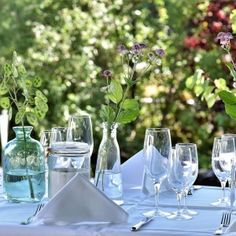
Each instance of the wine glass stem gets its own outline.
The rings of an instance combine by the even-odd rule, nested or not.
[[[178,206],[178,210],[177,214],[179,215],[181,212],[181,203],[180,205],[181,201],[181,196],[182,194],[181,193],[177,193],[177,198]]]
[[[225,199],[225,191],[226,181],[221,181],[222,195],[223,202]]]
[[[160,187],[160,183],[158,182],[156,183],[154,183],[155,195],[155,211],[158,212],[159,208],[159,197]]]
[[[183,196],[183,209],[186,210],[187,210],[186,200],[187,196],[187,194],[188,190],[186,191],[184,191]]]

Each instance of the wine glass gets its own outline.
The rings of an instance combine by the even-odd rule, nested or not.
[[[171,149],[171,141],[170,130],[167,128],[148,128],[146,130],[144,144],[144,149],[145,165],[144,167],[147,174],[152,180],[154,186],[155,192],[155,210],[150,211],[144,214],[147,215],[155,216],[157,215],[166,217],[169,213],[166,212],[159,209],[159,194],[161,185],[163,181],[167,176],[168,159],[170,155]]]
[[[221,183],[222,193],[222,198],[219,199],[215,202],[211,203],[211,205],[218,206],[225,206],[229,205],[229,203],[228,199],[225,195],[225,189],[227,181],[230,178],[229,171],[228,174],[224,171],[220,164],[220,160],[219,162],[220,156],[220,150],[221,138],[219,137],[215,137],[214,139],[212,153],[212,169],[214,173],[220,182]]]
[[[44,149],[46,161],[47,159],[49,150],[51,143],[51,134],[52,134],[51,130],[43,130],[45,131],[41,132],[40,137],[40,142],[42,145]]]
[[[93,139],[92,124],[90,116],[87,114],[82,114],[80,115],[74,115],[70,117],[68,124],[67,135],[66,139],[67,143],[67,145],[69,145],[77,150],[77,154],[78,153],[82,154],[79,156],[83,157],[83,168],[87,170],[87,174],[90,178],[90,160],[92,153],[94,145]]]
[[[220,165],[227,176],[230,176],[229,180],[231,184],[230,199],[230,206],[232,212],[233,210],[235,199],[235,192],[232,187],[232,184],[234,187],[235,181],[235,175],[234,171],[235,167],[235,135],[225,135],[221,137],[220,148],[220,152],[219,159]]]
[[[168,172],[168,176],[167,176],[170,187],[175,191],[177,198],[178,206],[178,210],[170,214],[170,215],[166,217],[169,219],[181,220],[179,219],[190,219],[193,217],[192,216],[185,214],[181,209],[181,204],[180,204],[182,196],[186,188],[186,186],[188,182],[192,175],[192,157],[190,148],[184,144],[176,144],[176,148],[172,150],[172,154],[169,161]]]
[[[186,148],[189,149],[191,157],[191,164],[192,170],[191,174],[186,183],[185,190],[183,193],[184,197],[183,209],[183,213],[189,215],[196,215],[197,213],[196,211],[188,209],[187,206],[186,201],[187,195],[194,182],[196,181],[198,174],[198,155],[197,148],[196,144],[192,143],[186,143],[182,144],[177,144],[181,146],[181,145]]]

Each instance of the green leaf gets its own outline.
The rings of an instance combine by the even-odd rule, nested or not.
[[[16,114],[15,119],[15,123],[18,124],[23,120],[25,113],[26,109],[23,105]]]
[[[223,90],[218,93],[219,97],[223,100],[224,103],[233,105],[236,104],[236,96],[232,93],[228,91],[224,90]]]
[[[204,71],[200,69],[197,69],[194,74],[193,77],[193,79],[197,85],[204,84],[204,80],[205,81],[203,76],[202,75]]]
[[[10,106],[10,101],[8,97],[1,97],[0,100],[0,106],[4,109],[8,109]]]
[[[32,83],[31,79],[25,79],[25,84],[28,88],[32,87]]]
[[[36,97],[40,98],[45,102],[49,101],[48,100],[46,96],[39,90],[37,90],[36,93]]]
[[[110,100],[114,103],[117,104],[121,101],[123,94],[123,90],[121,85],[118,81],[114,80],[111,80],[111,82],[108,89],[108,95],[107,95]]]
[[[139,104],[137,100],[133,99],[125,99],[124,103],[123,104],[123,109],[140,110],[139,109]]]
[[[7,86],[3,83],[0,85],[0,95],[4,95],[9,91]]]
[[[24,66],[23,65],[19,65],[18,68],[18,72],[20,76],[22,76],[26,75],[26,70]]]
[[[236,10],[235,9],[231,12],[230,17],[230,22],[232,27],[233,33],[236,33]]]
[[[42,84],[42,79],[40,77],[36,77],[33,79],[33,83],[34,87],[39,88]]]
[[[228,68],[232,77],[233,77],[235,81],[236,79],[236,72],[233,66],[233,65],[228,63],[228,64],[225,65],[228,67]]]
[[[207,103],[208,108],[211,108],[215,103],[217,96],[214,94],[213,93],[209,94],[209,95],[205,97],[205,99]]]
[[[139,110],[130,110],[129,109],[125,110],[121,111],[121,112],[118,117],[117,120],[117,122],[121,124],[125,124],[130,123],[130,122],[135,120],[138,116],[139,114]]]
[[[236,119],[236,104],[233,105],[229,104],[225,104],[225,110],[226,112],[231,118]]]
[[[44,112],[47,112],[48,110],[48,106],[46,102],[40,98],[39,97],[35,97],[35,104],[38,109]]]
[[[199,84],[198,84],[194,87],[194,91],[196,95],[196,96],[200,96],[203,92],[204,90],[204,86]]]
[[[4,72],[4,77],[7,77],[11,76],[12,72],[12,68],[10,64],[5,64],[3,68]]]
[[[222,78],[214,80],[214,83],[217,88],[223,90],[227,89],[226,81],[223,79]]]
[[[112,121],[114,120],[115,116],[115,112],[111,107],[106,105],[102,105],[100,112],[100,116],[103,121],[113,122]]]
[[[37,118],[37,116],[32,112],[28,112],[26,115],[27,120],[31,125],[36,126],[38,125]]]
[[[193,89],[194,85],[195,85],[196,81],[195,81],[193,76],[189,76],[191,77],[188,77],[185,83],[186,87],[190,89]]]
[[[205,98],[211,94],[214,89],[214,86],[206,86],[203,94],[204,98]]]
[[[41,120],[45,117],[46,113],[46,112],[41,110],[37,107],[36,106],[33,110],[33,113],[36,115],[37,119]]]

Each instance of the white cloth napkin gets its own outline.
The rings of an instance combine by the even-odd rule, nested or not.
[[[141,150],[133,156],[131,157],[125,162],[121,165],[122,172],[123,190],[128,189],[133,187],[142,186],[142,192],[145,194],[150,195],[154,194],[154,190],[153,183],[149,176],[145,173],[144,164],[145,161],[144,156],[143,150]],[[162,184],[161,187],[161,192],[165,191],[169,189],[169,187],[167,179],[165,179]]]
[[[83,222],[101,222],[120,223],[128,221],[128,213],[121,208],[108,198],[91,183],[85,178],[79,174],[77,174],[47,203],[37,215],[35,221],[39,221],[48,224],[57,224],[62,225],[78,223]]]

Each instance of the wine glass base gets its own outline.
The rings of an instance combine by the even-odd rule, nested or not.
[[[185,214],[182,212],[176,211],[170,214],[170,215],[166,217],[167,219],[176,220],[188,220],[192,219],[192,216]]]
[[[230,206],[230,203],[228,198],[221,198],[219,199],[215,202],[211,203],[211,205],[216,206],[221,206],[225,207]]]
[[[157,210],[153,210],[143,213],[144,216],[151,217],[158,216],[162,217],[166,217],[170,215],[170,213],[168,212],[163,211],[159,209]]]
[[[199,213],[197,211],[191,210],[187,208],[185,209],[183,209],[182,212],[183,214],[193,216],[193,215],[197,215]]]

